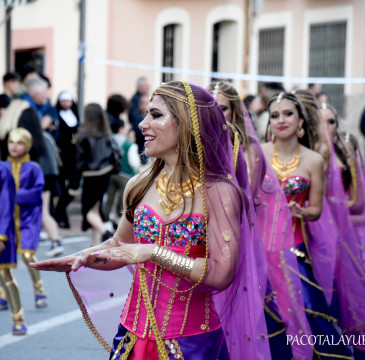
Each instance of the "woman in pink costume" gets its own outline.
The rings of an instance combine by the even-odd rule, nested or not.
[[[139,125],[144,135],[146,155],[155,159],[146,170],[132,179],[125,192],[125,211],[115,235],[103,244],[64,258],[45,261],[32,265],[38,269],[62,271],[78,270],[81,266],[105,270],[117,269],[129,264],[134,264],[133,282],[120,319],[119,328],[112,345],[110,359],[270,359],[261,292],[262,285],[258,280],[257,268],[263,268],[254,252],[254,245],[249,221],[252,210],[243,189],[248,182],[246,169],[241,163],[236,175],[233,166],[232,146],[223,114],[213,97],[205,89],[183,82],[170,82],[159,86],[152,94],[146,117]],[[80,270],[70,276],[71,286],[92,331],[100,340],[101,336],[89,317],[95,315],[89,301],[96,292],[80,292],[78,276],[89,272]],[[116,296],[111,286],[100,298],[99,308],[106,308],[102,301]],[[124,278],[114,277],[114,285],[121,287]],[[97,286],[97,278],[83,277]],[[103,281],[107,282],[108,276],[104,274]]]
[[[337,247],[335,289],[332,307],[345,334],[352,336],[355,348],[356,358],[364,358],[365,345],[357,340],[365,335],[365,310],[364,306],[365,290],[365,267],[363,241],[365,235],[364,208],[363,198],[364,190],[364,178],[363,167],[360,154],[355,152],[355,148],[351,149],[351,144],[346,142],[346,137],[341,137],[338,133],[338,118],[336,110],[330,104],[321,104],[320,112],[326,123],[333,142],[328,181],[326,192],[339,236]]]
[[[297,264],[296,255],[290,250],[294,245],[291,222],[291,215],[283,192],[263,154],[252,125],[250,117],[236,89],[229,82],[221,81],[211,85],[209,89],[220,106],[230,127],[231,138],[234,145],[234,156],[240,157],[242,151],[248,168],[249,180],[249,186],[246,192],[251,194],[256,214],[252,217],[257,229],[257,241],[262,243],[266,254],[269,277],[267,282],[264,308],[272,359],[293,359],[293,353],[296,358],[310,358],[313,351],[312,347],[287,343],[288,335],[292,337],[299,336],[304,333],[310,335],[310,328],[304,313],[304,306],[302,298],[302,289],[300,277],[289,270],[289,266],[299,272]]]
[[[309,141],[307,125],[301,103],[294,95],[287,93],[281,93],[271,99],[268,106],[271,131],[273,136],[273,141],[263,145],[263,151],[267,160],[271,165],[280,183],[287,200],[292,217],[295,246],[293,251],[297,256],[299,270],[302,281],[305,310],[313,335],[329,336],[333,339],[339,340],[342,334],[332,315],[323,290],[319,285],[313,273],[312,259],[313,255],[309,250],[310,239],[305,226],[307,222],[314,221],[320,218],[322,212],[324,168],[323,158],[309,148]],[[352,357],[353,351],[351,347],[344,345],[331,345],[331,343],[318,343],[314,346],[317,356],[324,356],[328,359],[336,359],[341,358],[348,359]]]

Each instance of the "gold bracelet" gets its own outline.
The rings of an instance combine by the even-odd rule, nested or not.
[[[187,266],[187,270],[186,274],[189,278],[190,277],[193,267],[195,260],[196,259],[189,258],[189,264]]]
[[[185,264],[188,258],[184,256],[183,256],[182,260],[180,264],[180,266],[179,273],[184,274],[184,272]]]
[[[161,248],[160,246],[156,245],[152,253],[151,257],[151,261],[154,262],[155,262],[156,258],[156,257],[158,253]]]
[[[162,266],[166,266],[166,261],[168,253],[168,249],[166,248],[164,248],[161,254],[161,258],[159,262],[160,262]]]
[[[175,264],[173,266],[173,272],[175,273],[179,273],[179,265],[182,260],[182,257],[181,256],[177,256],[177,258]]]
[[[194,259],[188,257],[184,255],[177,254],[177,253],[165,247],[161,247],[156,245],[155,249],[154,249],[151,257],[152,261],[159,264],[165,269],[175,274],[180,274],[188,277],[191,274],[194,262]]]

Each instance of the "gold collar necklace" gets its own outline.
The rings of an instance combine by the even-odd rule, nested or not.
[[[190,197],[202,184],[198,181],[199,177],[195,174],[191,175],[190,179],[182,183],[182,191],[180,184],[174,183],[169,183],[167,192],[166,188],[167,182],[166,176],[166,172],[164,170],[160,177],[156,182],[156,187],[157,191],[161,197],[159,203],[162,207],[166,215],[169,215],[173,210],[182,205],[185,197]],[[166,196],[168,192],[168,197]]]
[[[276,150],[275,142],[272,142],[273,146],[273,155],[271,164],[273,169],[275,170],[277,177],[281,183],[282,182],[288,177],[288,176],[291,172],[297,168],[298,168],[299,164],[300,145],[298,142],[298,147],[296,153],[293,158],[293,159],[288,162],[284,162],[279,159],[279,156]]]

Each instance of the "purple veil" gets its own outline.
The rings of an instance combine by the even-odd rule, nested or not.
[[[331,158],[328,169],[327,184],[327,197],[329,206],[332,213],[338,234],[336,266],[335,271],[335,290],[333,298],[333,307],[344,334],[349,335],[361,335],[365,334],[365,309],[364,305],[365,293],[365,268],[359,247],[359,241],[351,221],[346,195],[342,183],[340,172],[336,165],[335,152],[332,144]],[[365,351],[365,347],[357,346],[360,350]]]
[[[204,165],[204,180],[208,212],[208,244],[210,257],[208,261],[208,271],[204,282],[211,283],[217,276],[210,260],[228,258],[234,265],[235,271],[232,275],[232,282],[227,288],[214,292],[214,301],[221,322],[231,359],[259,359],[266,360],[271,358],[263,309],[263,295],[266,284],[265,266],[265,258],[257,255],[251,220],[252,209],[247,195],[244,190],[248,185],[247,171],[241,157],[238,165],[240,169],[235,175],[233,161],[232,146],[223,113],[209,92],[198,86],[190,85],[195,100],[200,130],[200,139],[203,149]],[[69,283],[84,315],[87,325],[108,351],[112,338],[107,330],[112,322],[114,336],[123,304],[132,281],[132,275],[128,269],[124,268],[114,271],[102,272],[89,269],[68,274]],[[171,82],[160,86],[166,86],[171,91],[181,95],[182,82]],[[211,183],[223,182],[229,184],[221,189],[231,188],[229,191],[220,190],[216,192],[211,191]],[[238,228],[231,234],[226,234],[229,224],[238,224]],[[191,115],[188,102],[182,101],[181,105],[186,107],[186,112]],[[227,235],[234,238],[234,242],[225,240]]]
[[[352,178],[352,191],[349,207],[351,219],[358,241],[358,248],[361,254],[361,258],[365,263],[365,173],[363,160],[356,139],[350,134],[346,132],[344,138],[345,143],[353,140],[354,151],[350,151],[350,163]]]
[[[260,234],[266,255],[269,277],[273,291],[270,295],[275,297],[282,319],[286,326],[286,335],[300,338],[302,334],[311,335],[311,330],[304,311],[304,303],[302,293],[302,288],[296,256],[292,250],[294,246],[294,240],[292,219],[285,196],[273,171],[264,156],[252,125],[251,119],[243,103],[246,127],[250,138],[249,150],[254,161],[250,174],[251,184],[257,184],[254,200]],[[311,358],[314,350],[310,345],[304,346],[293,342],[292,348],[293,354],[296,358]]]

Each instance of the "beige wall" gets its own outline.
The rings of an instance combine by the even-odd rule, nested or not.
[[[309,24],[319,22],[342,20],[347,20],[346,74],[346,78],[365,78],[365,24],[363,20],[365,16],[365,4],[363,0],[304,0],[300,1],[282,0],[265,0],[263,11],[255,20],[255,30],[252,36],[257,39],[257,31],[269,23],[273,25],[286,23],[290,32],[287,48],[285,52],[285,59],[290,60],[290,65],[285,67],[285,76],[308,77],[308,38]],[[365,84],[346,84],[345,89],[345,117],[342,121],[341,126],[344,130],[349,130],[359,138],[363,149],[364,140],[359,130],[359,117],[365,105]],[[251,47],[251,54],[254,59],[251,69],[255,68],[257,57],[257,42]],[[285,84],[288,89],[293,85],[306,87],[306,84]],[[255,89],[257,84],[251,83],[250,89]]]
[[[77,97],[78,61],[79,31],[79,9],[77,0],[37,0],[36,2],[22,6],[15,7],[12,13],[12,23],[13,51],[38,47],[44,47],[46,56],[45,74],[50,77],[53,85],[52,92],[52,100],[55,101],[58,94],[64,90],[69,90]],[[87,20],[86,39],[88,52],[91,56],[105,58],[107,57],[107,32],[108,10],[107,1],[87,0]],[[85,103],[95,101],[104,104],[106,94],[107,68],[88,62],[85,67]],[[5,30],[3,26],[0,30],[0,45],[4,46]],[[0,66],[3,74],[5,71],[5,65],[2,61]]]
[[[122,61],[161,66],[161,35],[161,28],[169,20],[183,21],[184,28],[182,56],[186,59],[182,61],[182,67],[188,69],[206,71],[210,70],[210,52],[206,50],[211,44],[211,36],[207,29],[212,27],[210,21],[240,19],[239,32],[239,40],[233,45],[237,48],[238,58],[234,60],[238,72],[242,72],[243,24],[243,1],[176,1],[166,0],[162,1],[148,0],[111,0],[114,14],[118,14],[118,20],[108,27],[113,28],[112,42],[109,54],[110,58]],[[108,85],[108,93],[120,91],[129,97],[134,92],[137,76],[147,75],[155,87],[160,81],[162,75],[151,72],[125,68],[111,67],[108,71],[110,81]],[[209,79],[196,76],[179,76],[201,85],[208,85]]]
[[[235,54],[232,59],[227,58],[223,61],[227,69],[233,68],[238,73],[243,73],[243,62],[244,34],[246,25],[243,0],[87,0],[87,19],[86,40],[88,61],[85,66],[85,103],[95,101],[105,105],[107,96],[115,92],[124,94],[128,98],[134,93],[136,79],[142,75],[146,75],[154,87],[160,82],[161,74],[146,70],[141,70],[96,63],[93,59],[111,60],[156,66],[162,66],[162,27],[170,22],[180,23],[183,29],[181,39],[182,44],[180,65],[182,69],[209,71],[211,63],[212,29],[213,24],[218,21],[235,21],[237,28],[237,38],[223,45],[230,49],[234,48]],[[348,20],[348,39],[346,77],[365,77],[365,48],[364,44],[365,32],[365,11],[364,0],[265,0],[262,11],[253,21],[249,36],[250,42],[249,73],[257,75],[258,51],[258,33],[261,28],[282,25],[286,27],[284,76],[307,77],[308,59],[308,27],[314,21],[331,20],[341,18]],[[76,95],[77,90],[79,21],[78,0],[38,0],[28,5],[17,7],[13,11],[14,46],[22,46],[26,43],[33,44],[37,41],[46,47],[47,59],[46,69],[53,82],[53,100],[61,90],[68,89]],[[347,106],[347,124],[356,129],[358,116],[365,103],[365,84],[346,86]],[[237,81],[235,84],[242,94],[256,91],[258,85],[253,80],[247,83]],[[210,82],[208,77],[178,75],[178,77],[205,86]],[[0,48],[5,49],[5,26],[0,27]],[[5,57],[1,55],[0,70],[3,74],[5,70]],[[285,83],[287,88],[307,85]],[[0,16],[4,13],[4,9],[0,7]]]

